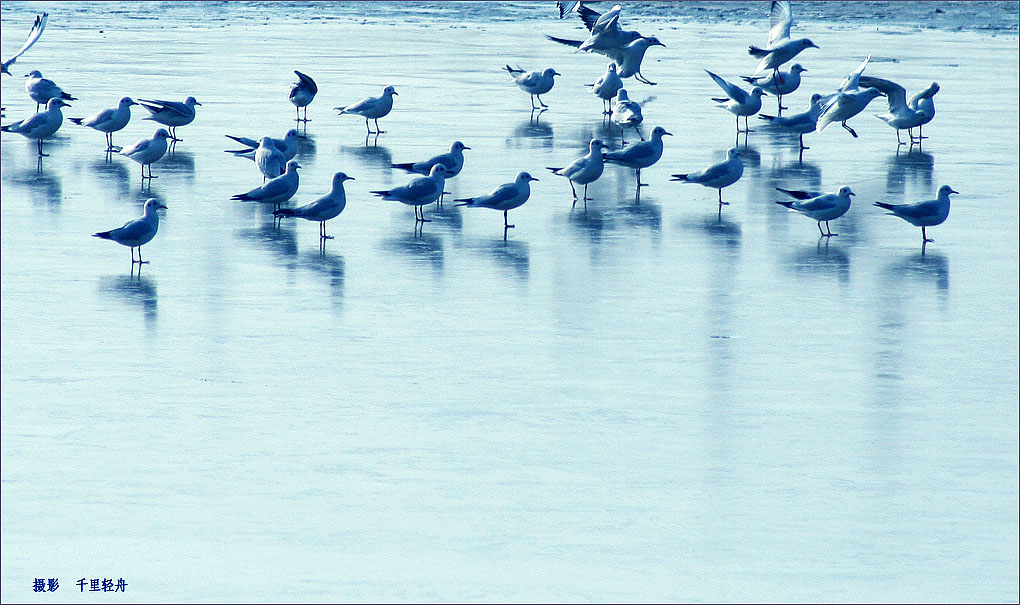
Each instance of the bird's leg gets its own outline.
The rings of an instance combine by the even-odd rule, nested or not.
[[[933,242],[936,240],[929,238],[927,238],[926,233],[925,227],[923,225],[922,227],[922,233],[923,243]]]
[[[919,129],[918,140],[919,141],[928,138],[923,136],[923,125],[921,125],[917,128]]]
[[[722,189],[720,187],[718,190],[718,201],[720,205],[720,206],[725,205],[729,205],[729,203],[722,200],[721,193]]]
[[[799,137],[801,151],[811,148],[805,146],[804,143],[803,138],[804,134],[802,132]]]
[[[379,134],[386,132],[381,130],[378,123],[378,119],[374,119],[374,120],[376,127],[376,133]]]
[[[897,129],[896,132],[897,137],[898,145],[901,146],[905,144],[901,139],[900,134],[900,129]],[[912,145],[914,141],[912,135],[911,134],[911,143]]]
[[[741,131],[739,125],[739,116],[735,116],[736,121],[736,125],[737,133],[739,134]]]
[[[42,149],[43,145],[43,140],[38,138],[37,142],[38,150],[38,156],[43,157],[48,157],[48,154],[43,153]]]
[[[131,258],[132,262],[132,268],[135,263],[136,263],[134,255],[134,247],[130,247]]]
[[[854,138],[858,138],[857,134],[852,128],[847,125],[846,121],[842,121],[844,122],[841,122],[842,127],[848,131]]]
[[[508,211],[504,211],[504,216],[505,230],[511,228],[515,228],[515,225],[508,224]]]
[[[827,237],[838,236],[838,233],[833,233],[831,232],[831,228],[829,224],[829,221],[826,221],[826,229],[828,233],[827,232]]]
[[[821,221],[817,221],[817,226],[820,232],[820,237],[825,237],[826,235],[824,231],[822,230],[821,225]]]
[[[320,221],[320,239],[327,240],[334,239],[333,237],[326,234],[326,225],[325,221]]]
[[[548,105],[547,105],[541,100],[540,95],[535,95],[535,96],[538,100],[540,105],[544,108],[548,108]]]
[[[644,186],[648,186],[648,184],[642,183],[641,184],[640,173],[640,169],[639,167],[636,171],[637,186],[639,189]]]
[[[533,110],[538,109],[538,108],[535,104],[535,95],[530,95],[531,106]]]
[[[586,201],[592,199],[594,199],[587,196],[587,190],[588,184],[585,184],[584,191],[584,200]]]
[[[369,122],[369,118],[365,118],[366,124],[366,130],[368,134],[371,134],[372,132],[370,128]]]
[[[650,85],[656,85],[657,83],[650,81],[647,79],[638,71],[636,74],[636,79],[637,79],[641,82]]]
[[[639,136],[639,137],[641,141],[645,141],[639,127],[637,126],[635,126],[635,130]]]
[[[141,246],[138,246],[138,261],[137,261],[139,265],[146,264],[149,262],[147,261],[142,260],[141,250]]]

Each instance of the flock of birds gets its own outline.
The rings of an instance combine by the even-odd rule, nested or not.
[[[771,1],[769,37],[765,47],[749,46],[749,54],[760,61],[752,74],[741,78],[752,87],[750,92],[706,69],[708,74],[726,95],[712,100],[735,116],[737,135],[749,132],[747,119],[755,114],[779,128],[799,134],[801,154],[806,148],[803,137],[838,121],[855,139],[858,133],[846,123],[881,95],[888,100],[888,111],[876,116],[896,130],[898,145],[904,145],[899,132],[907,130],[910,146],[922,144],[922,127],[935,117],[933,96],[940,90],[937,82],[907,99],[905,88],[888,80],[863,75],[870,56],[829,94],[813,94],[807,111],[783,117],[782,98],[798,90],[804,68],[797,62],[788,69],[782,68],[806,49],[819,48],[809,38],[791,39],[792,13],[789,0]],[[621,5],[601,13],[577,0],[557,3],[561,18],[577,13],[590,34],[585,40],[546,37],[580,51],[602,54],[610,59],[606,72],[591,85],[590,92],[603,100],[603,113],[624,132],[631,127],[641,139],[612,152],[602,140],[591,139],[587,154],[563,166],[546,168],[554,175],[568,179],[575,207],[579,197],[575,185],[583,186],[581,197],[586,206],[588,186],[600,178],[607,162],[635,169],[638,191],[642,188],[641,170],[657,163],[663,154],[663,137],[672,135],[657,125],[646,140],[640,130],[643,120],[641,105],[630,99],[622,80],[629,78],[648,85],[656,85],[641,74],[641,64],[648,48],[665,45],[656,38],[620,28]],[[105,133],[108,152],[115,152],[140,164],[142,182],[155,178],[151,169],[180,140],[176,129],[194,122],[199,101],[189,96],[184,102],[121,98],[116,108],[105,109],[87,118],[69,118],[72,123]],[[343,182],[355,178],[337,171],[328,194],[306,205],[290,208],[282,206],[298,191],[298,129],[290,129],[281,140],[266,136],[257,140],[227,135],[243,147],[228,152],[252,160],[264,178],[262,185],[230,199],[273,204],[275,218],[299,218],[320,223],[320,243],[328,239],[325,223],[341,214],[347,205]],[[420,162],[395,164],[391,167],[422,175],[402,186],[370,193],[415,207],[415,224],[426,223],[423,206],[442,202],[446,180],[458,176],[464,165],[464,151],[471,148],[456,140],[447,152]],[[54,135],[64,122],[61,109],[76,99],[35,69],[26,75],[25,89],[37,106],[35,115],[0,128],[36,141],[40,163],[45,139]],[[832,193],[777,189],[793,199],[775,202],[815,220],[822,238],[835,236],[828,224],[848,212],[854,192],[847,185]],[[501,185],[487,195],[453,200],[460,206],[494,209],[504,214],[504,238],[511,227],[507,213],[528,201],[534,176],[522,170],[512,182]],[[132,264],[143,263],[140,247],[156,236],[162,203],[153,197],[145,203],[143,216],[115,229],[94,235],[131,248]],[[874,203],[922,230],[922,246],[930,242],[925,228],[942,224],[949,215],[951,186],[941,186],[935,199],[909,204]],[[697,172],[672,175],[672,180],[717,189],[720,213],[723,205],[722,190],[740,180],[744,170],[739,147],[729,148],[726,159]],[[369,134],[380,134],[379,120],[392,112],[396,90],[387,85],[381,95],[336,108],[340,115],[360,115]],[[505,65],[514,83],[531,97],[532,111],[543,111],[548,107],[540,96],[553,90],[557,70],[530,71]],[[113,145],[113,135],[127,126],[134,105],[140,105],[160,127],[149,137],[122,148]],[[295,107],[298,126],[307,121],[307,108],[319,90],[310,76],[297,71],[288,99]],[[15,55],[2,63],[2,74],[41,37],[49,16],[45,13],[37,17],[26,43]],[[762,97],[772,95],[778,98],[776,115],[761,114]]]

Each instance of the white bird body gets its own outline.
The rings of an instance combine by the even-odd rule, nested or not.
[[[946,221],[950,211],[950,194],[959,194],[948,185],[944,185],[939,188],[936,199],[924,201],[913,204],[890,204],[876,201],[874,205],[889,211],[889,213],[902,219],[917,227],[921,227],[923,244],[935,241],[926,237],[926,227],[939,225]]]
[[[810,106],[808,110],[801,113],[788,116],[775,116],[760,114],[759,118],[764,119],[775,125],[799,134],[803,134],[815,131],[817,120],[823,108],[821,103],[822,95],[816,93],[811,96]]]
[[[739,87],[725,80],[719,76],[707,70],[706,71],[719,87],[726,93],[728,98],[713,98],[712,100],[717,102],[716,106],[726,109],[737,116],[748,116],[753,115],[761,110],[761,98],[764,94],[762,88],[755,86],[749,94]]]
[[[255,150],[253,159],[260,172],[267,178],[275,178],[282,175],[286,168],[287,159],[270,137],[262,137],[259,141],[259,145]]]
[[[530,94],[532,102],[532,108],[535,109],[534,100],[537,97],[541,107],[547,107],[539,96],[548,92],[553,88],[555,76],[560,75],[554,68],[547,68],[541,72],[535,71],[529,71],[525,72],[522,68],[512,68],[506,64],[505,69],[510,75],[514,83],[522,90]]]
[[[656,126],[651,133],[649,140],[633,143],[621,150],[606,153],[603,160],[637,170],[637,179],[639,188],[644,185],[640,182],[640,170],[654,165],[661,158],[663,151],[663,136],[673,136],[660,126]]]
[[[141,255],[139,249],[139,261],[134,261],[134,248],[139,248],[152,240],[158,231],[159,219],[157,210],[168,208],[165,204],[154,198],[149,198],[144,205],[143,216],[128,222],[119,228],[104,232],[99,232],[92,236],[104,239],[108,239],[132,249],[132,262],[146,262],[141,260]]]
[[[820,132],[833,122],[845,122],[863,111],[872,100],[881,95],[881,91],[876,88],[866,88],[855,91],[838,93],[823,107],[815,129]],[[857,134],[844,125],[856,139]]]
[[[289,160],[286,166],[286,171],[280,176],[273,178],[263,185],[243,194],[238,194],[231,197],[232,200],[248,201],[266,203],[271,203],[277,206],[290,199],[297,192],[299,185],[298,169],[300,166],[296,160]]]
[[[116,108],[102,110],[87,118],[70,118],[70,122],[102,132],[107,135],[107,150],[113,150],[112,133],[122,130],[129,122],[131,117],[130,106],[138,104],[129,97],[122,97]]]
[[[621,47],[604,52],[619,66],[619,78],[626,78],[636,76],[637,80],[647,84],[656,84],[644,78],[641,74],[641,65],[646,52],[651,46],[666,46],[653,36],[648,37],[641,37]]]
[[[48,13],[44,12],[36,17],[35,21],[27,39],[23,45],[14,55],[0,63],[0,73],[12,75],[9,70],[10,66],[14,64],[18,58],[26,52],[39,38],[42,34],[48,21]]]
[[[140,140],[133,144],[121,149],[120,154],[142,165],[144,174],[144,166],[150,166],[164,156],[168,148],[168,140],[171,136],[167,130],[163,128],[158,128],[150,138]]]
[[[800,39],[786,39],[779,42],[769,49],[761,49],[754,46],[750,47],[749,53],[760,60],[755,70],[751,75],[754,76],[766,70],[777,70],[781,66],[791,60],[802,51],[808,48],[819,48],[812,41],[806,38]]]
[[[455,141],[451,145],[447,153],[440,154],[422,162],[393,164],[390,166],[411,172],[425,175],[429,174],[434,166],[438,164],[443,166],[446,170],[445,178],[451,178],[457,176],[461,171],[464,165],[464,158],[463,151],[471,148],[466,146],[461,141]]]
[[[787,95],[797,90],[801,83],[801,73],[807,71],[799,63],[791,66],[790,70],[784,71],[778,71],[773,74],[767,74],[751,77],[743,77],[743,79],[750,84],[758,86],[767,93],[778,96]]]
[[[935,115],[935,107],[933,99],[934,95],[941,89],[938,83],[933,82],[929,87],[919,92],[909,99],[908,106],[913,109],[924,112],[926,119],[922,125],[931,121]]]
[[[570,182],[575,204],[577,197],[573,184],[577,183],[585,186],[583,198],[587,202],[587,185],[596,180],[604,173],[604,161],[602,153],[602,149],[607,147],[600,139],[594,139],[590,141],[588,154],[575,160],[563,168],[546,167],[554,174],[565,177]]]
[[[688,183],[695,183],[710,188],[716,188],[719,192],[719,205],[725,205],[721,198],[721,190],[737,182],[742,176],[744,167],[739,150],[735,148],[730,148],[727,153],[727,159],[722,162],[712,165],[698,172],[685,174],[674,174],[672,180]]]
[[[368,122],[370,119],[375,121],[377,132],[380,133],[384,131],[379,130],[378,119],[388,115],[392,109],[393,105],[393,96],[398,95],[393,86],[386,86],[383,91],[382,95],[378,97],[368,97],[352,104],[342,107],[334,107],[341,112],[337,115],[352,114],[364,117],[366,121],[366,129],[371,133]]]
[[[331,190],[328,194],[312,202],[292,209],[288,208],[280,208],[273,213],[275,217],[292,217],[299,218],[320,223],[320,239],[333,239],[325,234],[325,222],[338,216],[346,208],[346,196],[343,184],[345,180],[355,180],[342,172],[338,172],[333,175]]]
[[[823,194],[815,192],[794,191],[778,188],[776,189],[797,199],[800,201],[777,201],[776,203],[801,213],[816,221],[822,236],[826,237],[838,235],[831,232],[831,228],[827,233],[821,231],[821,222],[825,222],[828,229],[828,222],[844,215],[851,207],[851,196],[857,195],[848,187],[843,187],[836,193]]]
[[[61,127],[63,120],[61,107],[69,105],[60,98],[52,98],[47,102],[45,110],[39,112],[24,120],[9,124],[2,127],[3,131],[19,134],[27,138],[40,141],[53,135]]]
[[[623,83],[617,72],[617,67],[616,63],[609,63],[606,72],[595,81],[591,88],[592,93],[605,101],[614,99],[618,91],[623,87]]]
[[[621,133],[626,127],[631,127],[637,130],[643,120],[642,110],[640,104],[630,99],[627,90],[622,88],[617,93],[616,100],[613,106],[612,117],[612,121],[621,127]],[[640,131],[638,132],[640,138]]]
[[[472,198],[454,200],[462,203],[457,205],[481,208],[488,208],[505,212],[520,207],[529,199],[531,191],[529,182],[538,180],[526,172],[519,172],[513,182],[501,185],[488,194]]]
[[[78,100],[65,92],[51,80],[42,77],[42,73],[37,70],[33,70],[29,73],[25,84],[25,88],[31,99],[39,105],[45,105],[51,99],[57,98],[67,100]]]
[[[285,161],[289,161],[295,157],[298,150],[299,132],[295,129],[291,129],[287,131],[282,139],[277,139],[270,137],[264,137],[278,149],[283,155]],[[245,157],[254,160],[254,152],[259,147],[261,139],[257,140],[229,135],[224,136],[245,145],[247,149],[227,151],[241,157]]]

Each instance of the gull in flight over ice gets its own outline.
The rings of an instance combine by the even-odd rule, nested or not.
[[[9,70],[10,66],[14,64],[18,58],[26,52],[39,38],[42,34],[48,22],[48,13],[44,13],[37,15],[33,26],[26,41],[20,49],[14,55],[0,63],[0,74],[14,75]]]
[[[790,31],[792,24],[792,11],[790,7],[790,2],[782,0],[773,0],[770,12],[770,26],[768,43],[764,49],[753,45],[749,46],[749,54],[761,60],[755,70],[751,75],[755,76],[764,71],[771,69],[776,74],[780,66],[791,60],[799,53],[807,48],[819,48],[808,38],[790,39]]]

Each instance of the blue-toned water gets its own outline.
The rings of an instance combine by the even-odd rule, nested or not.
[[[821,47],[803,52],[804,85],[784,102],[799,112],[812,92],[828,92],[870,53],[868,74],[901,82],[911,94],[935,80],[942,86],[922,150],[896,149],[894,131],[870,115],[886,109],[882,98],[853,120],[858,140],[836,125],[807,137],[808,151],[752,118],[743,179],[723,192],[730,205],[717,212],[716,191],[668,180],[720,160],[734,141],[734,119],[708,99],[720,93],[703,68],[733,80],[754,68],[745,46],[765,41],[767,3],[645,4],[624,8],[624,25],[661,38],[641,70],[656,86],[627,82],[632,97],[644,103],[645,133],[658,124],[675,134],[636,200],[633,171],[612,165],[589,190],[595,200],[572,210],[568,184],[544,169],[579,158],[595,135],[619,147],[619,132],[601,123],[601,101],[582,87],[604,72],[606,60],[548,42],[541,34],[581,38],[580,22],[556,20],[552,4],[400,3],[166,3],[4,3],[2,57],[19,49],[37,11],[50,11],[50,26],[1,83],[6,123],[32,114],[20,75],[37,68],[78,98],[65,116],[88,116],[121,97],[200,100],[197,118],[142,192],[136,163],[104,156],[102,134],[64,123],[38,168],[33,143],[6,132],[2,138],[2,600],[109,602],[110,595],[78,589],[79,578],[125,578],[130,601],[1015,601],[1018,597],[1018,48],[1015,4],[794,4],[798,30]],[[230,156],[228,134],[281,136],[294,122],[287,94],[297,68],[320,85],[301,148],[300,204],[325,194],[334,171],[348,172],[348,208],[327,227],[336,238],[320,250],[314,222],[274,223],[267,208],[228,200],[262,181],[251,162]],[[369,195],[409,180],[389,165],[439,154],[456,138],[470,146],[463,172],[446,185],[456,198],[483,194],[525,169],[540,179],[504,241],[500,212],[428,206],[429,224],[416,231],[411,208]],[[775,187],[834,191],[844,184],[858,193],[849,214],[831,224],[838,237],[821,242],[814,222],[776,205]],[[137,216],[150,195],[168,205],[139,276],[121,246],[89,236]],[[922,255],[919,230],[871,205],[929,200],[943,183],[961,192]],[[506,63],[564,73],[544,99],[552,108],[532,121],[527,98],[501,69]],[[366,140],[363,119],[331,110],[381,91],[388,84],[400,93],[379,137]],[[138,107],[116,143],[131,144],[156,128]],[[34,578],[60,578],[56,594],[32,592]]]

